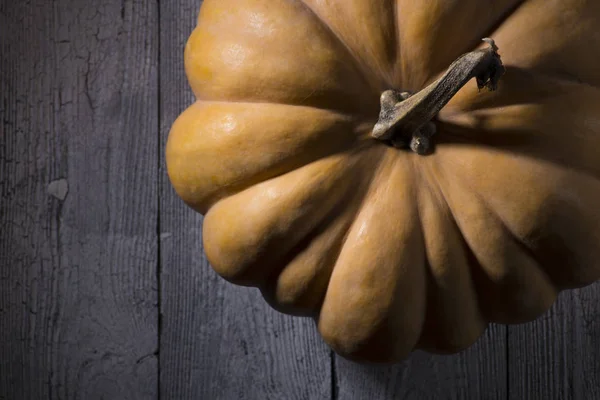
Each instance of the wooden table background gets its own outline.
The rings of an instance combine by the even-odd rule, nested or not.
[[[212,272],[201,252],[202,218],[184,206],[171,188],[165,172],[164,148],[168,130],[179,113],[193,101],[183,70],[183,46],[195,23],[201,0],[0,0],[1,61],[0,108],[0,399],[203,399],[600,399],[600,284],[562,294],[554,308],[534,323],[510,327],[496,325],[471,349],[455,356],[434,356],[417,351],[405,363],[390,367],[356,365],[334,355],[320,339],[311,320],[287,317],[268,308],[256,290],[231,286]]]

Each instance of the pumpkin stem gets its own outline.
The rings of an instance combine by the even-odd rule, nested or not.
[[[475,77],[479,89],[485,87],[491,91],[496,90],[498,81],[505,71],[504,67],[497,52],[498,48],[492,39],[484,38],[489,47],[464,54],[454,61],[441,77],[420,91],[412,95],[406,92],[401,92],[393,89],[384,91],[380,97],[381,107],[379,118],[374,127],[371,135],[375,138],[389,143],[400,148],[410,147],[412,151],[421,154],[426,154],[430,149],[429,139],[435,132],[435,125],[431,121],[450,100],[471,78]]]

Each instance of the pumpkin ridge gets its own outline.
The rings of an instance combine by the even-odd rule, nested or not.
[[[530,70],[535,71],[536,76],[544,77],[548,79],[548,80],[552,80],[560,84],[569,85],[581,85],[589,88],[595,90],[600,91],[600,86],[583,80],[571,73],[563,71],[556,71],[540,69],[539,67],[535,67]]]
[[[376,160],[376,165],[372,170],[370,174],[365,181],[368,182],[366,189],[364,189],[361,199],[359,200],[354,213],[355,217],[346,228],[343,236],[336,256],[333,262],[332,273],[335,266],[338,262],[338,260],[342,251],[346,245],[351,231],[356,221],[356,217],[360,214],[366,203],[375,190],[376,186],[376,181],[383,168],[385,162],[388,157],[392,157],[388,149],[382,147],[379,151],[384,153]],[[322,304],[325,298],[331,282],[331,273],[330,273],[326,289],[323,294]],[[320,308],[319,313],[320,315]]]
[[[506,221],[489,202],[484,196],[473,188],[470,188],[472,194],[478,198],[490,213],[518,247],[536,263],[539,270],[549,283],[554,287],[557,287],[550,275],[546,271],[537,256],[522,237],[513,230]]]
[[[424,289],[425,293],[423,297],[423,317],[419,332],[417,336],[417,340],[414,346],[416,347],[420,347],[422,341],[427,333],[428,312],[431,304],[432,288],[431,286],[433,279],[432,267],[427,250],[427,245],[425,229],[421,207],[422,207],[422,202],[420,198],[423,194],[423,186],[416,185],[416,203],[414,209],[416,216],[417,226],[422,246],[423,253],[422,258],[424,264],[420,267],[424,269],[425,279]],[[424,174],[420,165],[417,165],[416,157],[411,157],[412,159],[410,164],[414,174],[414,178],[416,182],[423,182],[423,176]]]
[[[204,248],[207,256],[213,267],[221,276],[230,281],[247,286],[255,286],[262,283],[298,243],[313,231],[343,200],[331,193],[345,194],[352,197],[357,193],[350,179],[357,176],[356,171],[363,171],[372,160],[359,153],[373,148],[353,148],[348,154],[342,154],[325,159],[320,163],[308,164],[291,172],[289,177],[283,176],[262,182],[234,195],[221,199],[208,210],[204,220]],[[269,212],[260,209],[265,206],[265,202],[269,203]],[[360,174],[358,178],[367,183],[366,175]],[[243,240],[237,240],[241,235],[245,235]]]
[[[477,95],[473,92],[465,91],[454,98],[455,102],[452,106],[442,111],[438,116],[441,133],[437,138],[439,147],[471,147],[488,152],[502,153],[509,157],[518,155],[549,164],[557,164],[600,180],[600,168],[595,151],[600,144],[600,137],[594,132],[599,120],[594,107],[600,99],[600,90],[592,86],[558,80],[544,74],[535,76],[519,68],[509,67],[500,87],[493,95]]]
[[[476,286],[469,263],[468,253],[470,249],[465,241],[452,210],[444,194],[443,186],[436,175],[438,164],[433,160],[428,164],[423,165],[421,158],[414,158],[416,181],[424,183],[418,187],[417,206],[416,210],[421,227],[421,231],[425,254],[424,261],[427,277],[425,304],[425,318],[424,323],[417,347],[424,350],[441,354],[451,354],[466,348],[476,341],[484,332],[488,323],[481,309]],[[456,263],[448,265],[448,270],[452,270],[445,279],[460,280],[461,275],[465,275],[468,282],[462,288],[469,291],[471,297],[465,304],[474,306],[473,310],[468,310],[468,317],[459,320],[459,326],[463,328],[468,327],[465,331],[459,331],[461,335],[439,335],[439,329],[457,331],[456,322],[446,321],[440,325],[439,304],[444,301],[444,297],[452,296],[451,302],[455,301],[456,297],[451,293],[455,286],[447,287],[445,293],[441,296],[439,284],[440,274],[433,271],[441,266],[438,261],[430,259],[431,237],[441,237],[457,240],[463,250],[462,259],[459,254],[452,255],[453,244],[441,246],[448,247],[448,255],[457,263],[464,263],[464,267]],[[433,203],[433,212],[441,221],[445,221],[446,226],[437,220],[434,226],[425,227],[425,219],[427,209],[431,209]],[[454,308],[462,309],[461,318],[467,315],[464,309],[464,302],[452,303]],[[465,272],[455,272],[463,267]],[[434,253],[441,248],[434,246]],[[428,221],[433,217],[429,216]]]
[[[380,169],[361,208],[351,226],[347,240],[336,263],[318,321],[318,329],[327,343],[345,358],[356,359],[368,357],[371,361],[386,362],[403,358],[417,342],[422,330],[426,276],[423,268],[422,251],[418,248],[424,244],[414,230],[418,223],[414,211],[415,203],[414,194],[416,185],[405,157],[398,157],[395,151],[387,149]],[[397,185],[398,179],[405,183]]]
[[[305,5],[297,0],[256,0],[239,5],[233,0],[205,0],[202,5],[200,21],[189,36],[184,49],[184,66],[189,85],[199,99],[224,100],[240,99],[249,101],[264,100],[305,105],[331,106],[336,109],[369,116],[377,110],[377,96],[363,96],[373,89],[350,55],[333,35]]]
[[[489,37],[493,38],[497,30],[520,9],[528,0],[518,0],[515,4],[508,8],[505,12],[500,15],[494,23],[490,24],[490,27],[484,32],[483,37]],[[471,49],[475,49],[482,46],[480,40],[474,39],[473,41],[465,50]]]
[[[395,0],[400,3],[396,22],[399,33],[399,56],[394,66],[394,75],[397,79],[395,88],[404,91],[417,92],[438,78],[451,62],[461,55],[475,50],[482,37],[496,39],[494,32],[496,27],[501,26],[526,0],[499,0],[490,2],[430,0],[426,6],[424,2]],[[498,41],[498,46],[502,49],[503,43]],[[464,28],[464,24],[469,24],[471,28]]]
[[[507,106],[536,103],[545,98],[551,96],[555,96],[561,92],[572,90],[574,88],[578,88],[591,90],[600,96],[600,87],[584,81],[578,80],[573,75],[560,75],[554,72],[541,70],[537,68],[531,68],[529,73],[519,67],[508,65],[497,92],[484,95],[479,95],[474,99],[469,98],[468,104],[461,104],[465,101],[461,101],[460,107],[456,107],[453,103],[459,95],[465,95],[465,93],[458,93],[441,113],[444,115],[444,119],[470,112]],[[511,93],[508,101],[500,101],[496,96],[501,97],[506,95],[502,86],[513,85],[519,85],[529,85],[530,89],[526,95]],[[518,81],[513,84],[513,80]]]
[[[178,193],[195,209],[205,211],[220,199],[237,193],[254,184],[278,177],[303,166],[330,156],[338,155],[351,149],[371,147],[376,143],[363,139],[362,125],[343,114],[326,111],[306,106],[284,106],[268,107],[263,104],[197,101],[187,108],[174,123],[167,143],[168,173]],[[251,167],[246,166],[248,158],[243,155],[252,152],[256,146],[262,147],[268,154],[251,158],[255,160]],[[271,117],[261,119],[253,118],[258,113],[269,112]],[[193,174],[201,179],[202,185],[189,179]],[[261,127],[261,121],[268,126]],[[312,121],[304,122],[308,118]],[[224,173],[217,172],[224,169]]]
[[[540,70],[570,74],[580,80],[600,85],[600,77],[594,56],[600,48],[600,38],[597,34],[598,18],[600,14],[600,2],[593,0],[564,0],[560,1],[528,0],[518,12],[497,31],[497,40],[503,44],[503,50],[511,64],[524,68],[533,72]]]
[[[369,115],[361,115],[356,112],[332,107],[325,107],[322,105],[307,105],[300,102],[273,101],[260,99],[256,100],[238,99],[229,99],[225,100],[221,99],[210,99],[196,98],[195,101],[209,104],[213,103],[218,104],[244,104],[251,105],[255,104],[262,105],[281,105],[290,107],[309,108],[329,112],[352,119],[357,122],[354,124],[359,125],[363,122],[373,125],[372,120],[376,120],[376,117]]]
[[[449,200],[450,196],[448,192],[439,180],[435,179],[437,185],[446,205],[446,209],[450,216],[451,223],[459,237],[464,252],[466,267],[468,271],[470,282],[470,286],[474,289],[474,294],[477,300],[475,304],[479,314],[486,324],[491,322],[487,314],[489,313],[481,299],[485,297],[486,291],[482,290],[481,285],[477,285],[477,275],[484,275],[484,279],[489,279],[482,269],[477,256],[466,238],[463,229],[460,224],[457,212],[451,204]],[[451,182],[445,168],[436,168],[437,171],[446,182]]]
[[[496,21],[490,25],[490,27],[480,34],[481,37],[490,38],[494,38],[496,30],[501,26],[518,11],[519,8],[525,4],[528,0],[519,0],[498,17]],[[476,49],[485,47],[485,44],[481,44],[481,39],[475,38],[470,44],[466,45],[460,50],[459,54],[461,54],[476,50]],[[423,86],[424,87],[433,82],[445,73],[446,67],[442,66],[438,72],[432,73],[431,77],[427,79]]]
[[[486,282],[486,289],[476,282],[474,283],[477,290],[478,303],[482,305],[482,314],[488,321],[498,323],[517,323],[528,322],[547,311],[555,301],[558,291],[556,286],[541,263],[521,237],[515,233],[482,194],[472,187],[471,183],[463,180],[461,184],[464,189],[456,189],[462,192],[468,191],[469,195],[478,200],[481,207],[488,217],[493,218],[498,228],[515,248],[520,250],[519,259],[524,261],[523,265],[511,269],[509,264],[503,266],[503,270],[495,271],[495,276],[490,276],[490,271],[486,267],[488,260],[482,260],[475,250],[480,246],[472,243],[472,233],[468,232],[463,225],[460,211],[454,211],[455,204],[450,200],[448,204],[454,215],[456,224],[474,262],[472,275],[475,281],[483,278]],[[536,286],[540,290],[535,294],[539,297],[543,295],[544,299],[535,304],[520,304],[521,296],[530,294],[531,290],[521,290],[517,293],[519,297],[507,297],[505,284],[514,285],[515,279],[521,279],[524,275],[530,281],[535,278]],[[508,312],[505,307],[498,308],[497,304],[503,305],[510,304],[516,307]],[[485,301],[496,298],[498,302],[490,304]],[[528,267],[522,276],[521,272],[524,266]],[[511,292],[516,289],[510,286]],[[539,285],[543,282],[547,285]],[[489,221],[485,224],[490,225]]]
[[[349,195],[328,212],[326,216],[310,231],[279,262],[280,266],[274,268],[264,283],[259,288],[267,301],[274,308],[282,312],[294,315],[314,316],[318,314],[325,297],[335,263],[343,247],[354,216],[357,212],[364,197],[364,193],[360,199]],[[313,251],[310,246],[320,235],[325,234],[338,218],[342,218],[339,212],[341,208],[347,215],[348,221],[341,226],[342,234],[333,241],[327,251],[325,265],[319,270],[315,271],[303,293],[299,296],[301,301],[309,294],[316,294],[321,293],[318,298],[312,298],[312,305],[302,304],[311,298],[306,299],[300,304],[284,304],[278,299],[277,288],[281,276],[304,251]],[[315,285],[323,285],[319,290],[314,290]],[[324,283],[318,281],[323,278]],[[369,180],[363,178],[363,182]]]
[[[359,75],[363,78],[367,85],[373,89],[373,93],[378,97],[382,89],[381,85],[378,85],[372,77],[374,76],[373,72],[368,69],[359,58],[352,49],[330,25],[314,10],[303,0],[298,0],[315,18],[331,35],[345,50],[352,60],[355,67],[359,72]]]
[[[537,278],[546,284],[546,289],[551,289],[543,294],[547,295],[544,304],[538,305],[532,311],[530,305],[519,304],[520,308],[519,312],[511,312],[505,320],[495,322],[503,322],[512,324],[529,322],[537,318],[548,311],[556,301],[558,295],[559,289],[556,284],[548,273],[535,254],[524,242],[521,238],[516,235],[493,209],[489,208],[490,212],[494,215],[497,221],[508,235],[517,248],[521,250],[526,257],[532,260],[535,264]]]
[[[344,229],[344,233],[336,244],[337,248],[331,259],[331,268],[328,274],[326,285],[318,301],[318,307],[312,319],[318,324],[322,308],[322,306],[328,292],[332,274],[342,251],[346,245],[351,231],[356,219],[356,216],[360,213],[373,190],[375,178],[379,173],[382,168],[383,163],[386,157],[389,154],[387,149],[383,148],[379,151],[384,152],[383,156],[377,158],[376,166],[372,169],[370,174],[363,179],[363,182],[368,182],[366,189],[361,190],[362,196],[357,200],[352,212],[354,217]],[[374,147],[371,151],[375,151]],[[353,206],[349,204],[348,206]]]

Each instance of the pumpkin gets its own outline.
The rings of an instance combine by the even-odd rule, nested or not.
[[[357,361],[398,362],[415,349],[451,354],[471,346],[491,323],[521,323],[535,319],[550,308],[561,290],[585,286],[600,278],[600,71],[594,63],[600,50],[600,2],[593,0],[342,0],[205,0],[184,52],[186,74],[197,100],[174,121],[166,147],[167,172],[175,191],[185,203],[203,215],[203,249],[213,269],[231,283],[259,288],[269,305],[284,313],[313,318],[324,341],[342,356]],[[460,55],[490,47],[482,38],[493,38],[505,70],[495,91],[480,90],[474,79],[465,83],[434,117],[434,149],[425,156],[372,137],[387,91],[417,93],[437,80]]]

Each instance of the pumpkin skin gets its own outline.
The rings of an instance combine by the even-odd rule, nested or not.
[[[473,344],[491,322],[518,323],[532,320],[548,310],[561,290],[584,286],[600,278],[600,71],[593,61],[600,50],[600,2],[593,0],[393,0],[235,0],[205,0],[185,50],[186,75],[198,100],[180,115],[170,131],[166,151],[168,174],[174,189],[186,204],[205,215],[203,229],[204,252],[215,271],[230,282],[259,288],[271,306],[282,312],[313,317],[324,340],[339,354],[353,360],[396,363],[416,348],[453,354]],[[389,88],[416,92],[438,77],[456,57],[479,46],[485,35],[494,38],[507,71],[494,92],[479,92],[474,81],[467,83],[436,118],[435,152],[426,157],[393,148],[369,137],[378,116],[380,93]]]

